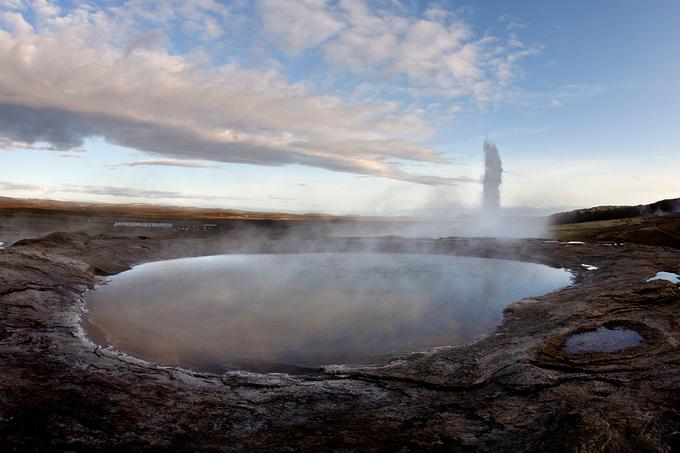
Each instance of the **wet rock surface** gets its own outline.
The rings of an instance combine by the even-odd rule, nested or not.
[[[353,451],[677,451],[680,426],[680,338],[680,288],[668,281],[645,281],[659,269],[680,272],[680,250],[630,244],[613,246],[602,243],[569,244],[544,241],[504,241],[477,239],[404,240],[396,238],[371,239],[325,239],[306,246],[307,250],[360,250],[454,254],[523,260],[572,269],[576,275],[575,284],[552,294],[516,302],[505,311],[504,321],[492,335],[465,345],[413,353],[379,366],[327,366],[322,373],[306,376],[236,372],[215,375],[148,363],[96,345],[82,335],[83,295],[103,278],[142,262],[183,256],[238,252],[293,252],[300,244],[275,240],[254,245],[228,240],[216,242],[94,236],[56,233],[39,240],[22,241],[0,252],[0,451],[58,450],[193,451]],[[563,348],[568,337],[602,328],[635,330],[644,340],[637,346],[605,352],[570,354]],[[583,269],[582,262],[598,267],[595,271]]]

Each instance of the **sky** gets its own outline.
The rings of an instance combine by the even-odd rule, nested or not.
[[[165,204],[306,213],[449,216],[480,205],[484,166],[482,144],[487,136],[497,143],[504,167],[501,201],[503,207],[538,213],[605,204],[639,204],[680,196],[680,1],[549,1],[281,0],[100,1],[0,0],[0,196],[82,201]]]

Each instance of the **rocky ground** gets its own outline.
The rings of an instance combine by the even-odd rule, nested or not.
[[[566,241],[573,240],[593,242],[597,241],[610,242],[621,242],[674,247],[680,250],[680,213],[664,215],[594,221],[554,225],[550,229],[551,236]]]
[[[395,238],[321,240],[306,247],[335,250],[371,247],[375,250],[456,254],[517,259],[570,268],[577,274],[575,284],[555,293],[515,303],[506,310],[503,322],[492,335],[470,344],[408,355],[378,367],[331,366],[318,376],[266,375],[238,372],[216,375],[151,364],[96,346],[84,337],[80,325],[84,294],[106,275],[117,273],[137,263],[170,257],[239,251],[282,251],[296,248],[296,243],[276,240],[255,244],[229,240],[217,242],[95,236],[56,233],[39,240],[22,241],[0,252],[0,451],[327,451],[632,451],[680,451],[680,288],[667,281],[645,281],[659,270],[680,273],[680,249],[629,244],[594,243],[576,244],[535,240],[509,241],[464,239],[404,240]],[[569,335],[602,326],[633,329],[645,338],[641,346],[608,353],[569,355],[562,348]],[[595,265],[599,269],[588,271],[581,264]]]

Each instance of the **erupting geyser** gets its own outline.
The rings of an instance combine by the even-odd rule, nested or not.
[[[502,164],[496,144],[486,139],[483,146],[485,159],[485,172],[483,180],[482,221],[483,226],[492,226],[497,224],[500,216],[500,193],[499,189],[502,181]]]

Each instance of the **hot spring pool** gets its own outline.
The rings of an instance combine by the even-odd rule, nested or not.
[[[178,259],[144,264],[110,278],[108,282],[89,294],[87,304],[89,312],[84,321],[85,330],[93,340],[150,361],[215,372],[237,369],[260,371],[297,371],[333,363],[375,363],[408,352],[437,346],[457,344],[491,332],[501,319],[502,310],[513,301],[547,293],[570,284],[572,275],[567,271],[537,264],[503,260],[452,256],[378,253],[307,253],[303,254],[241,254]]]

